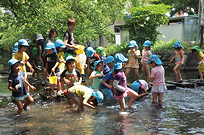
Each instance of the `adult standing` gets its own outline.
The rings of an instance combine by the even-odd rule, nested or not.
[[[43,37],[42,34],[38,34],[37,37],[36,42],[37,40],[37,45],[39,52],[39,58],[41,62],[42,60],[42,67],[44,67],[43,64],[44,66],[43,55],[42,56],[45,42]]]
[[[64,43],[66,46],[66,50],[65,52],[74,56],[75,54],[75,50],[78,50],[78,48],[75,44],[74,46],[74,39],[73,32],[76,26],[76,20],[73,18],[69,18],[67,22],[68,28],[68,29],[64,34]]]

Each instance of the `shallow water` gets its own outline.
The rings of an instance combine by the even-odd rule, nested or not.
[[[56,102],[58,101],[44,101],[40,99],[31,105],[30,106],[31,110],[25,111],[20,115],[16,115],[17,108],[15,104],[11,103],[7,106],[3,108],[0,108],[0,134],[68,134],[72,135],[93,134],[102,135],[106,134],[111,135],[128,134],[204,134],[204,90],[203,92],[204,87],[190,88],[178,88],[174,90],[169,90],[164,93],[163,100],[164,102],[162,107],[152,106],[151,101],[151,94],[134,102],[132,108],[128,109],[129,114],[119,114],[119,105],[117,101],[105,102],[97,109],[85,108],[84,112],[75,112],[76,108],[68,108],[67,101]],[[7,95],[12,93],[7,88],[7,78],[0,78],[0,85],[3,86],[0,91],[0,95]],[[193,79],[197,78],[197,72],[182,73],[184,79]],[[172,80],[174,77],[172,73],[166,73],[166,80]],[[38,91],[32,92],[34,94],[43,91],[41,86],[39,86]],[[132,75],[128,75],[128,81],[129,83],[135,80],[130,80],[129,78],[133,79]],[[128,98],[126,98],[126,105],[128,102]]]

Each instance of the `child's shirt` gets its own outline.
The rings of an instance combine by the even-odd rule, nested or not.
[[[26,52],[20,53],[17,51],[13,56],[12,58],[15,59],[22,61],[21,62],[25,60],[28,60],[29,58],[29,57]],[[26,68],[25,64],[23,65],[21,65],[21,72],[22,70],[25,74],[26,72]]]
[[[12,88],[16,88],[14,87],[19,84],[21,85],[21,87],[17,89],[19,90],[18,92],[14,91],[12,91],[12,95],[14,100],[18,100],[17,99],[19,100],[19,97],[23,97],[23,96],[27,95],[27,91],[25,87],[25,84],[24,79],[25,73],[21,71],[20,71],[18,75],[12,74],[14,73],[9,74],[8,81],[12,83]]]
[[[122,71],[121,71],[116,74],[114,79],[119,81],[118,85],[123,86],[121,87],[127,88],[126,79],[125,73]],[[121,90],[115,89],[115,95],[118,96],[122,95],[124,93],[120,91]]]
[[[184,51],[183,50],[177,51],[175,49],[175,64],[181,64],[182,60],[182,56],[181,58],[182,54],[184,54]]]
[[[93,72],[94,66],[94,62],[98,60],[102,60],[101,59],[95,52],[94,55],[91,57],[87,57],[87,62],[89,62],[90,68]]]
[[[59,58],[57,54],[55,53],[51,53],[53,54],[47,54],[45,57],[45,62],[49,63],[48,64],[47,69],[48,74],[52,73],[51,72],[51,69],[55,66],[56,62],[59,62]],[[59,72],[59,68],[58,65],[55,69],[55,73],[58,73]]]
[[[81,76],[80,72],[79,71],[75,69],[71,72],[68,71],[68,69],[66,69],[62,72],[61,77],[66,77],[64,78],[70,81],[70,84],[67,84],[69,89],[70,87],[74,86],[75,81],[76,82],[79,82],[79,80]]]
[[[84,98],[88,100],[92,95],[92,92],[93,90],[85,86],[81,85],[77,85],[72,87],[68,90],[72,93],[75,94],[80,98],[83,99]]]
[[[92,88],[95,89],[100,89],[100,85],[103,79],[103,77],[99,78],[100,77],[95,77],[93,80],[92,84]],[[91,74],[91,76],[93,76],[97,74],[102,74],[103,76],[103,72],[100,72],[96,70],[94,70]]]
[[[165,71],[162,65],[158,65],[160,66],[157,66],[153,68],[152,67],[151,74],[151,78],[152,76],[154,78],[153,82],[153,86],[157,86],[164,85],[165,84],[165,80],[164,75],[165,75]]]
[[[58,66],[59,68],[61,74],[64,70],[65,68],[65,63],[64,62],[60,62]],[[65,61],[64,54],[64,52],[59,52],[58,54],[57,52],[59,59],[59,61]]]
[[[106,57],[104,56],[102,56],[101,59],[103,62],[104,66],[103,73],[106,74],[111,71],[110,70],[110,69],[106,63]]]
[[[107,84],[112,84],[114,80],[114,78],[112,74],[111,73],[107,73],[104,78],[103,80],[105,80]],[[100,88],[103,89],[110,89],[106,86],[101,82]]]
[[[75,67],[78,71],[79,69],[80,74],[84,75],[84,65],[81,65],[78,59],[78,57],[75,57],[75,59],[76,67]]]
[[[152,53],[149,49],[147,52],[144,48],[142,51],[142,62],[143,64],[147,64],[148,63],[148,59],[152,54]]]
[[[204,56],[203,52],[199,52],[198,55],[198,62],[201,62]]]
[[[133,51],[129,50],[127,54],[128,58],[128,63],[126,67],[135,68],[139,68],[139,63],[137,58],[136,60],[134,53],[133,55]],[[140,51],[138,50],[136,50],[136,54],[139,55],[140,55]]]

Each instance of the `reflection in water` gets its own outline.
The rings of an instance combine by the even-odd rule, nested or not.
[[[62,134],[79,135],[86,134],[91,135],[93,134],[102,135],[106,134],[111,135],[121,135],[125,134],[129,135],[134,134],[198,134],[204,134],[204,90],[203,92],[204,87],[198,87],[196,88],[178,88],[174,90],[169,90],[164,93],[163,99],[164,103],[162,107],[156,107],[151,105],[151,94],[150,94],[139,100],[135,101],[129,110],[130,114],[126,115],[119,115],[119,109],[120,107],[117,101],[113,100],[113,101],[104,103],[97,109],[85,108],[84,112],[75,112],[76,108],[68,108],[67,101],[55,102],[41,100],[40,99],[30,106],[31,110],[22,113],[21,115],[17,115],[16,112],[17,107],[11,102],[6,108],[0,108],[0,134]],[[7,83],[7,79],[0,78],[0,85]],[[6,87],[5,89],[1,89],[0,92],[10,94]],[[173,74],[167,74],[167,79],[169,80],[173,79]],[[37,92],[43,91],[40,85]]]

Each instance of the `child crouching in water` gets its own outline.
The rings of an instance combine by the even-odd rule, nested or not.
[[[132,103],[136,100],[137,97],[138,99],[138,94],[133,90],[127,87],[125,72],[124,74],[123,69],[125,68],[125,64],[122,63],[126,61],[127,61],[127,57],[126,59],[122,54],[117,53],[115,56],[114,69],[115,77],[113,83],[114,89],[115,87],[114,94],[114,98],[118,100],[120,105],[120,111],[124,111],[125,107],[125,101],[124,97],[129,96],[132,98],[129,100],[128,107],[131,107]]]
[[[85,105],[94,109],[98,107],[102,101],[103,99],[103,95],[100,91],[94,92],[93,91],[93,90],[85,86],[81,85],[77,85],[72,87],[68,90],[68,95],[70,96],[74,103],[78,105],[77,111],[82,111],[84,107],[84,105]]]
[[[21,61],[14,59],[10,59],[8,62],[9,67],[10,65],[11,73],[9,75],[8,80],[9,84],[8,85],[8,89],[12,91],[12,98],[15,102],[18,107],[18,109],[17,113],[20,114],[22,112],[22,108],[23,109],[27,111],[29,109],[28,106],[29,105],[34,102],[34,100],[27,91],[25,87],[25,83],[26,84],[33,90],[37,89],[34,86],[30,85],[28,81],[26,80],[25,73],[21,71],[20,72],[21,68],[20,64],[21,66]],[[23,106],[21,100],[24,99],[26,100],[26,102]]]
[[[148,64],[152,67],[151,73],[151,77],[150,75],[152,82],[153,80],[153,86],[151,90],[153,98],[153,104],[156,104],[157,102],[157,98],[160,105],[161,103],[162,105],[162,99],[164,91],[168,90],[167,89],[165,82],[165,77],[164,79],[165,71],[162,65],[162,61],[159,59],[157,55],[151,55],[148,60]]]

